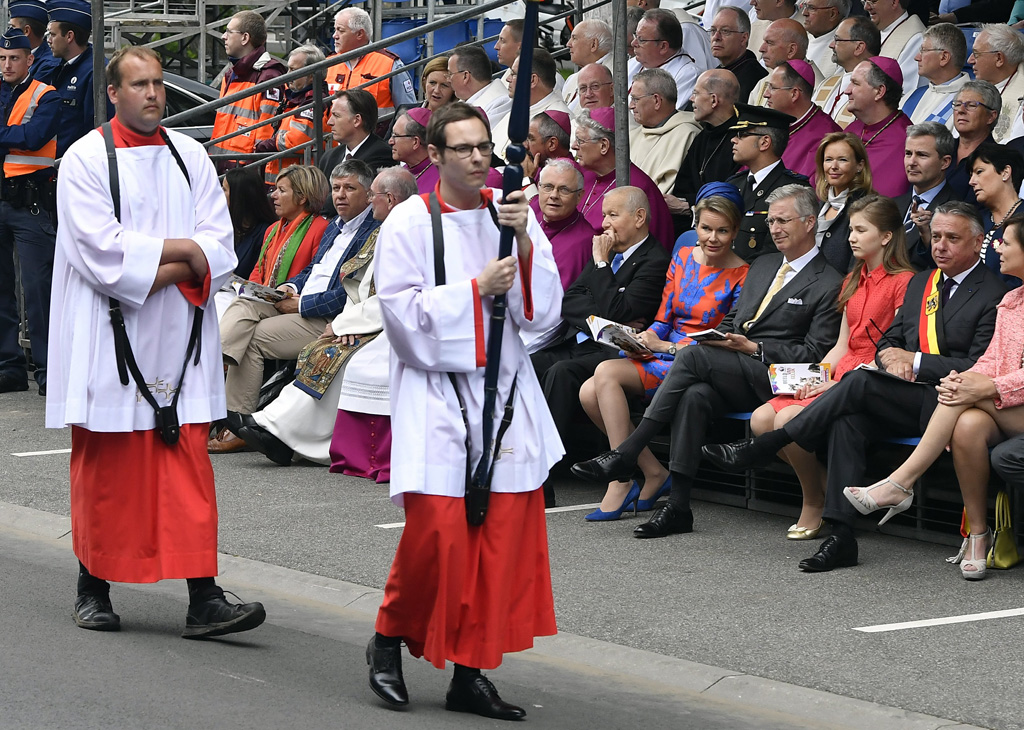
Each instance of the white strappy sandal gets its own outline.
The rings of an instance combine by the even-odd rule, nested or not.
[[[894,516],[907,510],[913,502],[913,488],[906,488],[888,477],[865,488],[849,487],[844,488],[843,494],[858,511],[862,516],[881,509],[889,508],[887,512],[880,521],[878,525],[883,525]],[[899,503],[893,506],[885,505],[878,505],[869,492],[885,484],[889,483],[908,496]],[[852,491],[854,488],[859,489],[860,493],[855,495]]]

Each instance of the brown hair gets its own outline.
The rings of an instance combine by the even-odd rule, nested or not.
[[[106,73],[108,85],[119,88],[123,80],[120,67],[126,57],[133,57],[143,60],[148,60],[155,61],[158,65],[162,65],[160,57],[153,49],[143,46],[125,46],[114,53],[107,66]]]
[[[875,192],[872,187],[872,175],[866,149],[862,140],[853,134],[842,132],[835,132],[827,135],[822,139],[815,156],[816,164],[816,171],[815,192],[820,200],[826,201],[829,187],[824,171],[824,161],[825,151],[828,146],[837,142],[844,142],[853,150],[855,161],[863,164],[861,172],[856,175],[850,185],[851,192],[861,190],[871,193]]]
[[[1024,249],[1024,214],[1015,214],[1006,219],[1003,223],[1003,239],[1005,242],[1005,233],[1011,228],[1015,228],[1015,234],[1018,240],[1018,244]]]
[[[738,231],[741,221],[742,213],[732,201],[720,195],[711,195],[698,201],[693,210],[694,228],[699,224],[701,213],[707,211],[719,214],[728,219],[730,227]]]
[[[895,202],[891,199],[877,194],[869,194],[857,200],[850,205],[849,216],[861,214],[882,233],[891,233],[891,238],[888,244],[883,247],[882,268],[887,274],[894,274],[906,271],[913,272],[907,251],[906,237],[902,214]],[[854,266],[846,278],[838,298],[838,307],[841,311],[859,287],[861,273],[867,263],[862,259],[856,259]]]

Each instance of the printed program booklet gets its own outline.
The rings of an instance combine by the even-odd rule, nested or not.
[[[258,300],[271,303],[275,303],[287,298],[287,294],[276,289],[262,285],[233,274],[228,281],[228,285],[237,293],[239,297],[254,300]]]
[[[652,358],[655,354],[639,340],[635,329],[591,314],[587,319],[587,323],[594,341],[609,347],[644,358]]]
[[[795,394],[798,388],[828,382],[830,378],[831,365],[827,363],[777,363],[769,365],[769,376],[773,393],[779,395],[790,395]]]

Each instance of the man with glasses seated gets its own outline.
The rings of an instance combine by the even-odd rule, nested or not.
[[[842,318],[835,304],[843,278],[827,262],[815,245],[816,215],[819,203],[812,189],[802,185],[786,185],[767,196],[769,229],[779,252],[761,256],[752,263],[737,303],[718,329],[726,334],[726,340],[680,349],[637,429],[614,450],[573,466],[573,473],[584,479],[604,483],[632,478],[640,451],[668,425],[671,429],[669,469],[673,480],[668,502],[656,510],[650,520],[633,531],[636,538],[656,538],[693,531],[693,515],[690,509],[690,492],[710,425],[716,417],[732,411],[750,411],[773,397],[767,366],[780,362],[817,362],[836,341]]]
[[[759,52],[762,63],[770,72],[780,64],[790,60],[805,60],[808,43],[808,36],[802,25],[797,21],[790,19],[782,19],[772,22],[766,31]],[[756,106],[766,106],[767,79],[762,79],[758,86],[753,90],[748,98],[749,103]],[[822,74],[813,64],[809,64],[813,72],[814,86],[824,80]]]
[[[727,5],[718,10],[708,31],[711,45],[711,52],[723,69],[731,71],[736,77],[740,87],[739,95],[740,99],[747,99],[757,83],[767,75],[767,71],[760,63],[756,54],[747,48],[751,30],[750,17],[738,7]],[[692,102],[688,101],[683,109],[692,109]]]
[[[814,75],[813,71],[807,62],[795,59],[778,65],[769,76],[766,97],[767,107],[794,117],[789,129],[789,141],[782,155],[783,165],[796,173],[811,178],[816,174],[816,153],[824,137],[831,133],[840,131],[838,124],[819,107],[811,102]]]
[[[880,55],[896,60],[903,73],[901,96],[909,96],[923,83],[919,76],[915,59],[922,45],[925,25],[917,15],[911,15],[905,10],[910,0],[866,0],[863,5],[869,17],[879,30],[881,39]]]
[[[924,33],[922,46],[916,58],[919,76],[927,81],[926,85],[921,86],[902,102],[901,107],[914,124],[929,122],[939,122],[952,131],[954,123],[952,105],[956,95],[970,77],[963,69],[967,55],[966,41],[961,30],[952,24],[943,23],[928,28]]]
[[[837,67],[832,55],[831,44],[840,23],[850,15],[852,0],[806,0],[799,5],[803,17],[802,21],[809,37],[806,60],[813,62],[826,78],[834,73]]]
[[[551,243],[563,288],[567,290],[577,278],[591,257],[594,236],[599,233],[578,210],[584,187],[583,175],[571,159],[555,158],[546,161],[540,173],[540,181],[537,187],[541,227]]]
[[[580,72],[578,78],[578,95],[576,114],[585,109],[591,110],[602,107],[614,107],[614,83],[611,69],[603,64],[593,63],[584,67]]]
[[[638,126],[630,132],[630,159],[654,180],[663,194],[671,192],[682,160],[700,129],[692,112],[677,111],[676,105],[677,90],[673,79],[668,73],[660,69],[649,69],[640,72],[634,81],[629,99],[629,107]]]
[[[847,99],[845,92],[849,86],[853,71],[862,61],[878,55],[881,44],[879,31],[866,16],[853,16],[840,23],[830,45],[837,68],[833,74],[818,84],[814,91],[812,101],[819,106],[843,129],[853,121],[853,115],[847,111]]]
[[[580,210],[590,223],[597,229],[603,222],[602,204],[605,194],[616,186],[615,111],[610,107],[603,107],[590,111],[584,111],[578,119],[577,130],[572,146],[584,175],[585,185]],[[674,241],[672,220],[663,195],[654,181],[635,164],[629,163],[629,184],[643,190],[648,199],[650,210],[649,223],[652,235],[671,251]]]
[[[754,12],[751,25],[751,31],[748,43],[748,48],[757,55],[762,45],[766,31],[773,21],[784,19],[792,19],[798,22],[802,22],[802,12],[797,6],[796,0],[751,0],[751,6]]]
[[[968,59],[976,80],[987,81],[995,86],[1002,98],[1000,117],[994,131],[995,138],[1003,142],[1024,135],[1024,126],[1021,122],[1020,100],[1024,93],[1024,38],[1021,33],[1005,25],[997,24],[986,24],[976,37],[972,52]]]
[[[690,97],[700,70],[694,59],[683,47],[683,33],[679,21],[670,10],[655,8],[646,11],[638,25],[631,42],[635,57],[628,64],[628,79],[630,86],[635,77],[642,69],[661,68],[670,74],[675,81],[678,89],[677,97],[680,107]]]
[[[491,79],[491,63],[485,51],[477,46],[457,46],[448,59],[448,79],[457,98],[473,106],[481,108],[492,126],[505,116],[511,109],[512,100],[506,87],[499,79]]]
[[[562,96],[571,113],[578,113],[581,105],[579,79],[583,69],[591,64],[601,64],[610,70],[612,66],[611,54],[613,37],[611,28],[605,21],[597,19],[586,19],[576,24],[567,43],[571,59],[581,70],[567,77],[562,90]]]

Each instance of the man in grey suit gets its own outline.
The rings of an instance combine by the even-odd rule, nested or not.
[[[669,372],[636,430],[616,449],[572,467],[578,477],[600,482],[628,479],[633,474],[640,451],[666,425],[671,424],[670,469],[673,483],[668,502],[657,510],[648,522],[634,529],[635,538],[653,538],[693,531],[689,495],[709,426],[716,415],[733,411],[751,411],[773,396],[768,376],[768,364],[784,362],[817,363],[836,341],[842,319],[835,303],[843,277],[829,266],[815,245],[817,198],[807,186],[791,184],[776,189],[768,197],[768,228],[779,252],[760,256],[752,263],[737,304],[718,329],[726,334],[726,339],[680,349]]]

